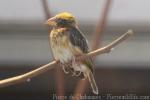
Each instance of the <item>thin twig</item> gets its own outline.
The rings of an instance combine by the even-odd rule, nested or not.
[[[42,5],[44,13],[45,14],[46,20],[51,17],[50,10],[49,11],[48,1],[46,0],[41,0]]]
[[[4,87],[12,85],[23,82],[26,82],[33,77],[34,77],[42,73],[46,72],[46,71],[55,67],[54,65],[58,64],[55,62],[57,61],[52,61],[54,62],[51,62],[36,69],[32,71],[28,72],[24,74],[9,78],[2,80],[0,80],[0,87]]]
[[[55,74],[57,75],[55,75],[56,77],[55,76],[56,80],[56,95],[59,96],[64,95],[64,73],[62,71],[62,69],[61,71],[58,67]],[[50,18],[51,16],[51,14],[49,8],[50,8],[48,4],[48,0],[41,0],[44,12],[46,20]],[[49,32],[51,29],[51,27],[48,27]],[[50,40],[49,38],[49,42],[50,44]]]
[[[102,13],[101,12],[100,16],[97,26],[96,24],[95,32],[94,32],[92,40],[93,40],[91,45],[92,49],[93,50],[98,49],[96,48],[100,46],[99,45],[101,38],[102,33],[105,27],[105,25],[107,21],[108,16],[110,9],[111,3],[112,5],[112,0],[104,0],[105,4],[104,2],[104,8],[103,6]]]
[[[57,63],[60,61],[54,61],[52,62],[51,62],[43,66],[41,66],[41,67],[31,71],[24,74],[9,78],[1,80],[0,81],[0,87],[4,87],[12,85],[19,83],[28,81],[28,79],[32,79],[31,78],[41,74],[55,67],[53,66],[58,64]],[[125,40],[130,36],[133,34],[132,30],[128,30],[128,31],[118,38],[111,43],[104,47],[93,51],[88,53],[88,54],[83,55],[82,54],[80,58],[82,59],[86,59],[87,57],[91,57],[101,54],[110,52],[112,48]]]
[[[112,5],[112,0],[102,0],[104,1],[104,5],[102,10],[102,14],[101,12],[100,17],[97,24],[92,38],[92,42],[91,44],[92,50],[94,50],[98,48],[101,43],[100,40],[101,42],[102,33],[104,29],[105,25],[107,21],[108,16],[110,9],[111,3]],[[75,89],[74,96],[74,97],[78,97],[77,94],[81,93],[79,94],[84,94],[84,92],[85,92],[87,88],[86,88],[88,84],[88,80],[87,79],[85,80],[79,80],[77,83],[77,85]],[[76,99],[74,100],[78,100],[80,99]]]
[[[115,46],[119,44],[125,40],[134,33],[133,32],[132,30],[128,30],[128,31],[118,38],[106,46],[99,49],[95,50],[94,51],[89,53],[84,56],[86,57],[90,57],[94,56],[105,53],[109,53]]]

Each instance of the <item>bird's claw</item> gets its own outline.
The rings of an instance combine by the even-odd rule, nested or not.
[[[74,71],[72,75],[73,76],[80,76],[81,72],[79,71]]]
[[[62,66],[64,73],[68,74],[69,72],[68,68],[67,68],[64,66]]]
[[[76,71],[75,74],[75,76],[80,76],[81,75],[81,71]]]

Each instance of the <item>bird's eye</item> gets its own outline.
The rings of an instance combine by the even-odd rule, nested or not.
[[[57,25],[62,26],[69,24],[68,23],[68,21],[64,19],[57,19],[56,21]]]
[[[62,24],[66,22],[68,22],[64,19],[57,19],[57,23],[62,23]]]

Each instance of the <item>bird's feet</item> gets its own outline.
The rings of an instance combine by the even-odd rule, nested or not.
[[[58,60],[56,60],[56,62],[58,65],[58,66],[62,67],[62,68],[64,72],[64,73],[68,74],[69,72],[67,67],[65,63],[63,63]]]
[[[81,75],[81,71],[74,71],[72,74],[72,76],[80,76]]]
[[[70,68],[71,64],[69,63],[62,63],[62,65],[61,65],[63,69],[64,73],[68,74],[70,72]]]
[[[79,77],[83,80],[85,80],[86,79],[83,72],[82,71]]]
[[[65,74],[68,74],[69,73],[69,69],[65,66],[62,66],[62,68]]]

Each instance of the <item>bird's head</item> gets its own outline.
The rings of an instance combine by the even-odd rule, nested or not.
[[[46,21],[46,24],[52,27],[64,27],[75,26],[76,23],[75,18],[73,15],[67,12],[63,12],[63,13],[58,14],[55,16],[51,18]]]

